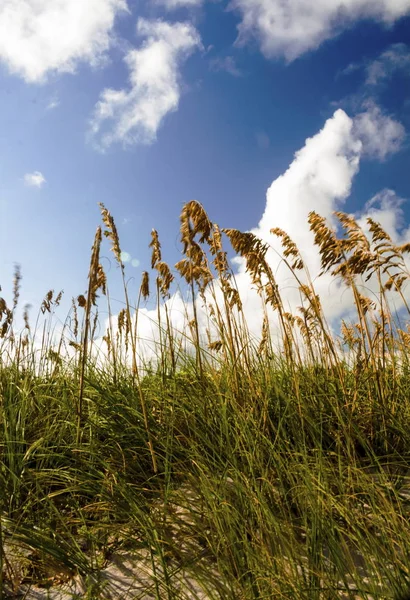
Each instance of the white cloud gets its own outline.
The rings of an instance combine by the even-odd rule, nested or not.
[[[112,42],[112,30],[115,18],[119,12],[127,10],[126,0],[3,0],[0,4],[0,61],[4,62],[11,72],[21,76],[28,82],[42,82],[49,72],[73,72],[78,62],[83,61],[94,64],[100,59]]]
[[[318,0],[314,1],[310,0],[232,0],[231,6],[239,10],[242,16],[242,21],[239,26],[239,41],[245,41],[250,37],[255,37],[258,41],[264,54],[268,57],[282,56],[291,61],[306,52],[318,48],[320,44],[336,35],[344,28],[361,19],[368,18],[389,25],[401,17],[410,14],[410,0]]]
[[[47,110],[52,110],[60,105],[60,101],[57,95],[54,95],[50,100],[48,104],[47,105]]]
[[[406,233],[402,231],[405,221],[402,207],[405,202],[403,198],[398,197],[395,191],[391,189],[383,189],[370,199],[365,205],[362,213],[358,215],[357,221],[362,228],[366,231],[366,221],[368,217],[379,223],[390,236],[395,244],[401,244],[409,241]]]
[[[367,109],[355,117],[355,127],[356,133],[363,142],[364,153],[369,156],[383,160],[389,155],[396,152],[400,149],[405,138],[405,130],[402,124],[387,115],[383,114],[379,107],[371,101],[367,103]]]
[[[43,174],[39,171],[35,171],[32,173],[28,173],[24,175],[24,181],[27,186],[41,188],[46,182],[46,180]]]
[[[138,33],[146,39],[140,49],[129,51],[125,58],[130,72],[129,78],[130,86],[128,90],[105,89],[97,103],[91,123],[90,135],[97,140],[97,145],[103,150],[115,142],[121,142],[125,144],[142,143],[152,143],[164,118],[168,113],[177,109],[180,97],[179,73],[181,64],[193,51],[201,45],[199,34],[190,23],[176,23],[172,24],[162,21],[151,21],[140,19],[137,26]]]
[[[387,153],[398,150],[389,133],[395,129],[393,120],[383,115],[373,104],[367,111],[352,119],[342,110],[337,110],[318,134],[306,140],[304,147],[295,154],[295,158],[286,172],[275,180],[268,190],[265,211],[257,227],[251,231],[274,248],[268,254],[268,260],[276,277],[286,305],[294,311],[300,304],[300,295],[295,280],[281,260],[282,250],[278,240],[270,233],[271,228],[279,227],[288,233],[300,249],[317,292],[321,298],[324,310],[329,320],[340,319],[352,309],[352,296],[340,281],[335,281],[329,274],[318,277],[321,270],[320,258],[308,224],[308,215],[313,209],[335,226],[334,210],[343,210],[343,204],[349,196],[354,178],[358,172],[361,158],[370,153],[374,159],[383,159]],[[357,215],[358,219],[374,215],[394,233],[393,237],[399,238],[402,221],[401,201],[396,198],[393,192],[385,190],[373,198]],[[261,318],[256,316],[256,294],[249,295],[249,279],[241,260],[236,279],[243,295],[248,295],[246,314],[253,323],[253,332],[260,331]],[[371,129],[378,130],[379,141],[369,142],[369,133]],[[381,205],[376,214],[376,205]]]
[[[277,239],[269,231],[274,227],[279,227],[286,231],[299,247],[329,322],[340,323],[340,319],[351,314],[353,303],[352,295],[340,281],[335,281],[330,274],[318,277],[321,268],[320,259],[308,222],[308,213],[313,210],[329,220],[330,225],[335,224],[333,211],[341,210],[350,193],[354,178],[359,171],[360,161],[367,151],[367,143],[361,140],[356,118],[351,118],[340,108],[326,122],[322,130],[305,142],[284,174],[275,179],[267,191],[265,210],[257,226],[251,231],[273,247],[268,251],[267,259],[275,275],[286,309],[296,313],[301,301],[298,285],[281,259],[282,249]],[[410,229],[403,232],[403,217],[402,202],[392,190],[383,190],[368,202],[355,217],[363,226],[368,215],[382,224],[395,240],[401,243],[410,240]],[[242,259],[236,259],[235,281],[242,299],[245,318],[253,335],[260,336],[263,316],[261,301],[253,287]],[[157,310],[142,309],[138,318],[138,334],[141,338],[140,349],[146,359],[156,357],[156,345],[159,341]],[[180,293],[175,293],[167,303],[171,323],[175,330],[175,338],[189,346],[187,341],[190,337],[188,323],[193,315],[192,303],[183,301]],[[199,298],[196,306],[201,332],[203,336],[210,322]],[[370,122],[379,123],[380,114],[370,106],[367,117]],[[273,335],[276,331],[276,316],[269,310]],[[165,308],[161,307],[161,320],[165,320]],[[366,292],[371,289],[372,281],[368,281]],[[306,277],[301,273],[302,281]]]
[[[235,77],[239,77],[243,75],[241,71],[236,64],[235,59],[231,56],[227,56],[225,57],[217,57],[210,60],[210,66],[211,70],[216,71],[225,71],[234,76]]]
[[[394,44],[381,54],[379,58],[367,65],[366,69],[367,73],[366,83],[369,85],[376,85],[391,77],[396,71],[403,71],[410,75],[410,47],[405,44],[400,43]]]
[[[47,110],[51,110],[59,106],[60,103],[59,100],[52,100],[48,103],[47,108]]]

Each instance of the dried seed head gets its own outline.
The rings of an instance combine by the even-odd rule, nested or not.
[[[280,238],[284,249],[284,253],[283,253],[286,258],[291,257],[295,260],[291,263],[291,268],[295,270],[303,269],[304,266],[303,261],[298,248],[296,244],[290,237],[286,232],[279,228],[271,228],[270,232]]]
[[[29,331],[30,331],[29,316],[29,311],[32,306],[31,304],[27,304],[24,306],[23,319],[25,324],[25,328]]]
[[[151,233],[151,237],[152,239],[150,244],[149,245],[152,249],[151,264],[151,268],[155,268],[156,264],[161,261],[161,246],[159,241],[158,234],[157,230],[153,229],[152,229]]]
[[[4,320],[0,328],[0,338],[5,338],[6,334],[11,326],[13,321],[13,311],[8,308],[6,303],[4,299],[0,297],[0,322],[4,316]],[[9,340],[13,334],[11,330]]]
[[[99,264],[97,268],[97,270],[95,278],[95,291],[99,290],[100,288],[105,296],[106,294],[106,288],[107,280],[106,275],[103,268],[101,264]]]
[[[4,299],[5,298],[0,297],[0,321],[2,317],[8,310],[6,302]]]
[[[18,303],[18,301],[20,293],[20,282],[22,278],[21,273],[20,265],[16,264],[14,269],[13,288],[13,310],[15,309]]]
[[[69,340],[69,346],[73,347],[77,352],[81,351],[82,347],[82,345],[76,342],[71,340],[70,342]]]
[[[321,258],[322,274],[339,263],[343,257],[343,248],[340,240],[338,240],[334,232],[328,226],[325,219],[319,215],[314,210],[309,213],[308,219],[311,231],[314,233],[314,243],[319,247],[319,251]]]
[[[410,243],[405,243],[405,244],[398,246],[397,245],[397,249],[401,252],[399,253],[410,253]]]
[[[210,248],[212,253],[215,254],[221,251],[222,251],[222,238],[221,231],[219,227],[216,223],[213,224],[212,233],[211,244]]]
[[[108,329],[107,332],[105,336],[102,337],[103,341],[105,341],[107,345],[108,357],[110,357],[112,345],[111,342],[110,333]]]
[[[72,298],[73,319],[73,333],[75,338],[77,338],[78,334],[78,325],[79,327],[77,308],[76,302],[74,298]],[[84,297],[84,301],[85,303],[85,299]]]
[[[46,311],[50,313],[51,311],[52,302],[54,290],[49,290],[44,298],[40,308],[43,315]]]
[[[259,354],[262,354],[266,348],[269,337],[269,324],[267,316],[265,314],[263,321],[262,328],[262,332],[261,339],[258,350]]]
[[[106,278],[102,267],[99,262],[99,258],[102,236],[100,227],[97,227],[92,250],[89,273],[89,290],[90,296],[88,299],[91,305],[96,305],[97,291],[101,286],[105,294],[105,290]]]
[[[374,221],[372,218],[368,217],[367,222],[369,225],[369,230],[372,235],[372,241],[375,245],[380,242],[388,242],[390,246],[392,244],[392,240],[388,233],[383,229],[380,223]]]
[[[223,346],[223,345],[222,341],[218,340],[211,342],[208,345],[209,350],[219,352]]]
[[[55,306],[59,306],[60,303],[64,292],[61,290],[58,294],[54,301],[55,305]]]
[[[142,275],[142,280],[140,290],[141,294],[145,301],[149,296],[149,276],[148,272],[144,271]]]
[[[249,232],[244,233],[234,229],[223,229],[222,231],[227,235],[236,253],[245,258],[246,262],[246,270],[250,275],[253,283],[257,288],[259,292],[262,290],[262,275],[264,271],[265,262],[265,258],[268,248],[269,247],[253,234]]]
[[[363,311],[363,314],[366,314],[369,310],[373,310],[376,308],[376,304],[369,298],[359,294],[359,299],[360,305]]]
[[[353,216],[347,214],[339,211],[335,213],[345,231],[347,237],[343,241],[344,250],[348,251],[359,248],[363,251],[370,252],[370,243],[368,239],[361,228],[353,217]]]
[[[348,324],[342,319],[341,332],[343,344],[347,345],[349,349],[351,349],[360,342],[360,338],[357,337],[355,328],[351,325]]]
[[[87,303],[86,299],[84,295],[79,295],[77,298],[78,306],[82,308],[85,308]]]
[[[205,259],[202,263],[193,263],[188,257],[175,264],[175,267],[186,281],[189,284],[193,282],[197,283],[200,291],[202,293],[213,278],[212,274]]]
[[[408,276],[405,274],[396,273],[392,275],[391,275],[387,281],[384,286],[384,289],[389,290],[390,290],[394,287],[395,290],[400,292],[404,282],[408,280]]]
[[[103,203],[99,203],[100,208],[103,222],[107,228],[104,232],[105,237],[107,237],[112,243],[111,249],[119,265],[123,268],[123,263],[121,257],[121,251],[119,241],[119,237],[117,229],[115,223],[114,219],[110,213],[105,207]]]
[[[122,331],[124,327],[125,323],[126,315],[126,309],[124,308],[118,313],[117,322],[118,330],[120,334],[121,335],[122,335]]]
[[[161,293],[164,299],[169,296],[169,292],[170,286],[174,278],[167,263],[161,261],[156,263],[156,268],[159,274],[158,281]]]
[[[202,243],[206,240],[210,244],[210,236],[212,228],[212,225],[203,206],[198,201],[193,200],[184,205],[180,217],[180,223],[181,241],[184,245],[184,255],[194,239],[195,235],[200,234],[199,242]]]

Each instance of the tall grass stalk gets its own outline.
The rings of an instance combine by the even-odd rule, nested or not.
[[[311,212],[309,219],[324,273],[340,279],[353,298],[354,318],[330,324],[299,249],[284,231],[274,228],[271,232],[283,242],[283,260],[300,292],[300,305],[289,310],[270,263],[272,249],[252,234],[219,227],[210,220],[201,204],[193,200],[183,208],[180,229],[183,255],[173,271],[163,260],[157,231],[151,232],[152,267],[156,274],[154,291],[150,297],[148,272],[144,272],[135,307],[131,306],[115,219],[100,205],[105,231],[121,273],[125,304],[115,326],[106,277],[99,260],[103,231],[98,227],[91,252],[87,294],[73,301],[71,323],[55,342],[53,322],[62,296],[47,292],[33,328],[27,306],[23,310],[24,330],[16,330],[22,273],[16,268],[10,305],[0,297],[0,589],[9,594],[26,591],[29,584],[53,587],[80,577],[93,600],[113,592],[108,570],[120,559],[135,560],[129,589],[116,597],[128,598],[245,600],[283,598],[307,600],[359,599],[400,599],[410,586],[410,411],[408,274],[404,255],[410,251],[410,244],[396,246],[380,226],[370,219],[365,233],[349,215],[336,214],[343,229],[340,238],[321,216]],[[222,243],[223,232],[242,259],[260,300],[260,338],[249,328],[240,295]],[[144,360],[141,305],[149,296],[155,305],[155,357]],[[177,331],[170,300],[178,274],[181,288],[189,291],[183,330]],[[107,297],[108,329],[96,340],[98,310],[104,298],[97,298],[98,289]],[[81,328],[76,307],[84,309]],[[374,293],[366,291],[368,277]]]

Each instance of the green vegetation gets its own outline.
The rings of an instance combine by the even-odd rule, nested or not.
[[[0,299],[1,362],[0,367],[0,586],[4,598],[28,583],[51,587],[81,575],[86,590],[84,598],[102,599],[110,584],[98,577],[116,555],[127,552],[139,556],[149,571],[143,585],[121,598],[302,599],[401,598],[410,586],[410,384],[408,352],[410,333],[392,314],[392,302],[401,302],[401,322],[408,320],[405,288],[409,277],[403,258],[410,244],[398,248],[376,222],[370,221],[367,236],[348,215],[338,214],[343,232],[339,238],[316,213],[310,214],[310,224],[321,256],[323,271],[343,280],[356,305],[356,321],[341,323],[339,335],[332,334],[299,251],[283,230],[272,230],[282,240],[284,259],[292,271],[301,296],[301,307],[294,315],[287,312],[266,256],[269,248],[251,234],[224,229],[235,251],[244,259],[265,316],[259,342],[250,335],[217,225],[211,223],[201,205],[190,201],[180,215],[184,258],[175,267],[195,298],[205,304],[210,330],[206,345],[195,303],[187,312],[187,327],[182,337],[172,325],[172,316],[165,302],[174,276],[162,258],[157,232],[152,232],[152,267],[156,272],[156,300],[160,326],[155,363],[142,365],[137,322],[141,304],[148,295],[148,275],[144,273],[137,308],[130,304],[116,227],[111,214],[101,205],[104,227],[124,279],[125,307],[107,330],[102,343],[108,359],[103,363],[96,358],[97,291],[109,296],[106,277],[99,260],[102,231],[98,227],[90,262],[88,295],[76,298],[69,322],[56,346],[51,343],[53,314],[62,297],[49,292],[41,307],[46,318],[40,347],[25,314],[25,331],[14,333],[21,274],[16,270],[12,308]],[[365,297],[362,284],[369,275],[378,283],[377,293]],[[278,324],[274,331],[268,327],[268,317],[272,312]],[[74,352],[70,359],[64,348],[68,346]]]

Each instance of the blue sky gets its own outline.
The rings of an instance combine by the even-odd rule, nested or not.
[[[193,198],[203,203],[211,219],[222,226],[251,230],[267,238],[269,227],[282,226],[309,252],[309,237],[303,230],[307,208],[329,216],[337,207],[362,217],[375,211],[397,240],[408,239],[410,185],[408,132],[410,128],[410,0],[317,0],[236,0],[232,2],[196,0],[98,0],[49,2],[45,0],[11,0],[0,8],[0,284],[6,297],[10,296],[14,262],[21,264],[23,276],[22,303],[31,302],[36,310],[48,289],[64,290],[66,312],[71,298],[86,290],[90,249],[100,217],[97,202],[103,202],[116,219],[123,251],[128,252],[127,275],[135,278],[135,296],[143,269],[148,269],[150,232],[154,226],[159,232],[165,259],[172,265],[181,257],[178,230],[181,206]],[[106,245],[102,264],[113,272],[116,268]],[[114,278],[112,296],[123,297]]]

